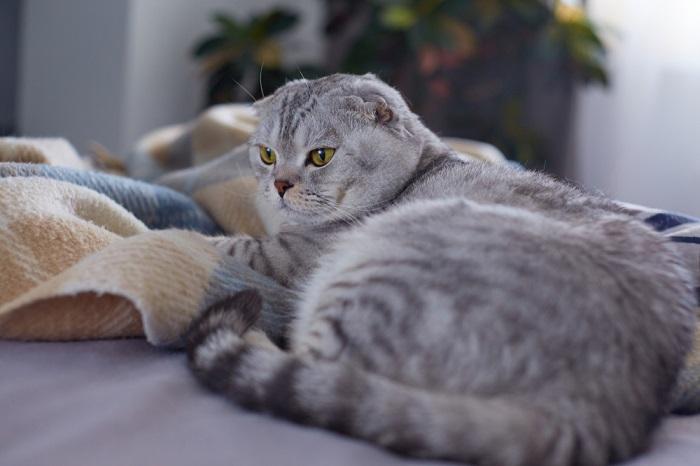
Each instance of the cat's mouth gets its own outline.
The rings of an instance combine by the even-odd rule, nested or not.
[[[328,220],[327,213],[318,211],[309,206],[299,205],[292,199],[287,199],[286,196],[277,200],[277,210],[282,216],[287,224],[308,225],[313,225],[323,223]]]
[[[297,208],[288,200],[290,199],[280,198],[278,202],[278,208],[281,210],[289,210],[295,212],[299,212]]]
[[[280,213],[287,217],[291,220],[298,222],[313,216],[313,214],[309,212],[305,209],[301,207],[294,204],[294,202],[284,198],[280,198],[277,202],[277,208]]]

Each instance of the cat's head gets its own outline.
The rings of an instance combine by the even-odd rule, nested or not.
[[[361,76],[338,74],[315,80],[298,80],[287,83],[270,96],[253,105],[260,117],[260,123],[250,140],[250,160],[259,183],[259,200],[278,213],[282,222],[290,224],[318,224],[336,220],[352,220],[389,202],[413,175],[420,158],[422,147],[421,123],[409,109],[397,91],[371,74]]]

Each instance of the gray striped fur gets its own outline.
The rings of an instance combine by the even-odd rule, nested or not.
[[[286,348],[276,347],[252,324],[262,304],[252,291],[210,308],[189,331],[189,359],[194,372],[205,385],[250,408],[355,436],[407,455],[463,461],[481,465],[517,466],[604,465],[641,452],[667,406],[669,395],[690,344],[694,321],[692,287],[672,244],[604,198],[529,171],[460,160],[410,112],[397,92],[372,76],[336,75],[318,80],[291,82],[257,105],[263,121],[251,141],[251,161],[260,183],[260,200],[280,213],[280,233],[261,240],[237,236],[228,240],[232,256],[300,293]],[[304,164],[305,153],[318,146],[337,147],[335,158],[320,169]],[[267,167],[257,158],[257,143],[275,148],[278,162]],[[295,185],[282,200],[272,188],[273,180],[285,176]]]

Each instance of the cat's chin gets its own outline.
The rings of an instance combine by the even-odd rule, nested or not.
[[[303,226],[308,226],[319,225],[327,222],[329,220],[325,217],[317,214],[301,212],[287,205],[282,205],[277,211],[277,212],[282,224],[286,225]]]

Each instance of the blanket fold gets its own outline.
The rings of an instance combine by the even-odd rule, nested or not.
[[[123,207],[102,194],[64,181],[35,177],[0,178],[0,233],[4,239],[0,247],[0,338],[36,340],[61,340],[144,336],[154,345],[174,346],[195,314],[216,300],[248,287],[256,287],[265,296],[266,308],[263,312],[263,323],[278,333],[282,333],[271,313],[290,310],[293,293],[242,265],[233,263],[225,250],[217,249],[216,238],[185,230],[151,230]]]
[[[60,138],[19,138],[7,137],[5,138],[0,138],[0,162],[17,162],[24,163],[43,164],[68,167],[82,170],[91,168],[90,164],[87,160],[82,158],[67,140]]]

